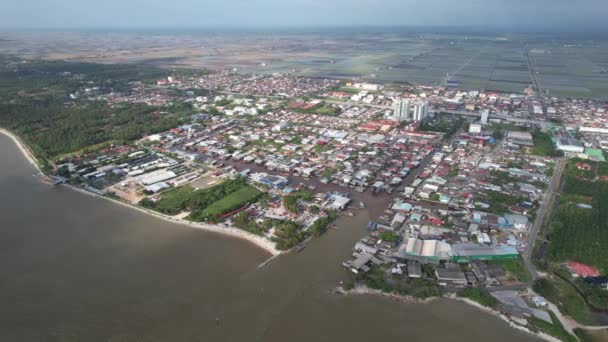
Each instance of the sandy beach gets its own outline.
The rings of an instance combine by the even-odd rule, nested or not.
[[[27,145],[21,141],[21,140],[17,135],[10,131],[0,127],[0,133],[5,135],[12,139],[17,147],[28,161],[38,172],[42,172],[40,167],[36,159],[31,151]]]
[[[193,222],[159,213],[148,209],[139,207],[111,198],[99,195],[74,186],[64,184],[66,187],[84,194],[108,200],[116,204],[145,213],[169,222],[176,223],[190,227],[203,230],[217,233],[246,240],[265,250],[275,256],[284,253],[275,248],[274,243],[262,237],[233,227],[214,224],[208,224]],[[28,147],[23,143],[19,137],[12,132],[6,129],[0,128],[0,132],[13,140],[18,148],[30,163],[38,172],[42,172],[40,167],[35,157]]]

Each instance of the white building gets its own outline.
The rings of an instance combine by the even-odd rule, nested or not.
[[[489,109],[486,109],[482,111],[481,119],[480,121],[482,125],[486,125],[488,122],[489,115],[490,113]]]
[[[413,116],[413,120],[417,122],[423,121],[428,115],[428,103],[425,101],[421,101],[415,105],[414,110]]]
[[[482,125],[481,124],[473,123],[469,125],[469,133],[473,133],[477,134],[481,133],[482,127]]]
[[[393,112],[391,118],[395,120],[401,121],[405,121],[410,119],[410,103],[409,99],[400,99],[402,100],[398,100],[393,103]]]
[[[362,83],[356,83],[352,86],[355,88],[371,91],[377,91],[383,88],[382,86],[378,84]]]

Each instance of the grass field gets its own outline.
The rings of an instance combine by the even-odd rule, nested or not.
[[[224,214],[237,209],[248,203],[253,202],[262,194],[260,191],[248,185],[247,185],[212,203],[204,209],[193,212],[190,216],[191,219],[195,221],[202,221],[207,220],[215,222]]]
[[[178,187],[165,192],[161,196],[159,201],[156,203],[155,210],[165,214],[174,215],[178,214],[183,208],[185,204],[190,198],[194,189],[188,185]]]

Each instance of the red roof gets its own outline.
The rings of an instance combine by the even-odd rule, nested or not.
[[[599,276],[599,271],[595,268],[594,267],[583,264],[576,262],[568,262],[568,267],[571,271],[579,276],[584,277],[591,277]]]

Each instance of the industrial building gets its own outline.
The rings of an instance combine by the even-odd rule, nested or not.
[[[508,143],[517,145],[522,146],[532,147],[534,146],[533,142],[533,138],[532,136],[529,132],[513,131],[509,131],[506,136],[507,140]]]
[[[252,177],[253,180],[266,185],[272,188],[276,189],[280,189],[287,185],[288,184],[288,180],[284,177],[274,175],[270,175],[262,173],[258,173],[260,174],[253,174]]]
[[[566,130],[559,129],[552,131],[553,139],[555,143],[557,149],[562,151],[565,153],[579,154],[584,152],[585,149],[583,144],[575,138],[570,132]]]
[[[456,264],[447,264],[441,267],[437,267],[435,270],[435,274],[437,278],[439,285],[444,286],[466,286],[468,282],[466,277],[460,266]]]
[[[453,251],[452,257],[452,261],[457,262],[468,262],[472,260],[482,260],[505,259],[518,258],[519,253],[515,247],[509,246],[487,246],[469,243],[461,243],[459,244],[455,244],[451,246]]]
[[[404,260],[417,261],[424,264],[430,263],[431,264],[438,264],[442,261],[449,261],[452,255],[452,248],[450,244],[446,242],[437,240],[424,240],[416,238],[409,238],[407,242],[401,245],[396,253],[396,258]]]

